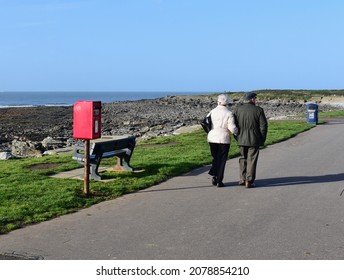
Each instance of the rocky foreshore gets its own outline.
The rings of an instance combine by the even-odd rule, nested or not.
[[[198,125],[200,121],[210,110],[216,106],[216,96],[207,96],[170,96],[162,98],[133,101],[122,101],[102,104],[102,135],[133,135],[140,139],[145,139],[173,134],[178,128]],[[0,152],[5,153],[5,157],[34,155],[38,156],[53,150],[71,146],[76,142],[72,137],[73,131],[73,107],[41,107],[15,108],[6,108],[0,109]],[[288,100],[273,100],[258,104],[264,108],[267,118],[280,118],[305,113],[307,101],[299,102]],[[324,103],[319,102],[319,111],[325,111],[333,109],[331,103]],[[234,100],[232,106],[237,106],[238,100]]]

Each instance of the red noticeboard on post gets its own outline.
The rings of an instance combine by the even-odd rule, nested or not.
[[[90,140],[92,139],[101,138],[101,101],[78,101],[74,104],[73,113],[73,138],[79,139]]]

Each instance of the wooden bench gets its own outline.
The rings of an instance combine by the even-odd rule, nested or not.
[[[132,171],[134,170],[130,165],[130,161],[136,142],[136,137],[134,136],[121,137],[109,136],[104,136],[101,138],[90,141],[90,153],[89,157],[90,167],[90,175],[91,179],[101,180],[101,176],[99,175],[98,170],[100,163],[103,158],[117,157],[117,162],[113,170]],[[85,149],[84,145],[75,145],[73,153],[73,159],[77,160],[79,164],[84,164],[85,159],[85,155],[84,151]]]

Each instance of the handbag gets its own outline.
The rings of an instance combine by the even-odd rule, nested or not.
[[[206,133],[210,133],[209,132],[212,128],[212,126],[211,115],[210,115],[206,117],[200,122],[202,123],[200,123],[202,127]]]

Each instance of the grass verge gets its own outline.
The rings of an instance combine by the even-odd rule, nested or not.
[[[205,133],[201,130],[195,132],[181,135],[164,137],[138,143],[132,156],[131,165],[142,172],[124,172],[118,173],[106,172],[102,175],[108,179],[114,179],[107,183],[95,181],[91,181],[90,188],[93,195],[83,196],[83,180],[50,178],[50,175],[64,171],[82,167],[71,159],[71,154],[27,159],[16,159],[0,162],[0,233],[6,233],[14,229],[30,224],[40,222],[84,208],[101,201],[112,199],[127,193],[133,192],[153,185],[201,166],[209,164],[211,160],[210,152]],[[269,130],[266,145],[270,145],[285,140],[313,127],[303,121],[278,121],[269,123]],[[229,158],[239,156],[239,150],[235,140],[232,140]],[[112,166],[115,160],[107,159],[103,161],[103,165]]]

